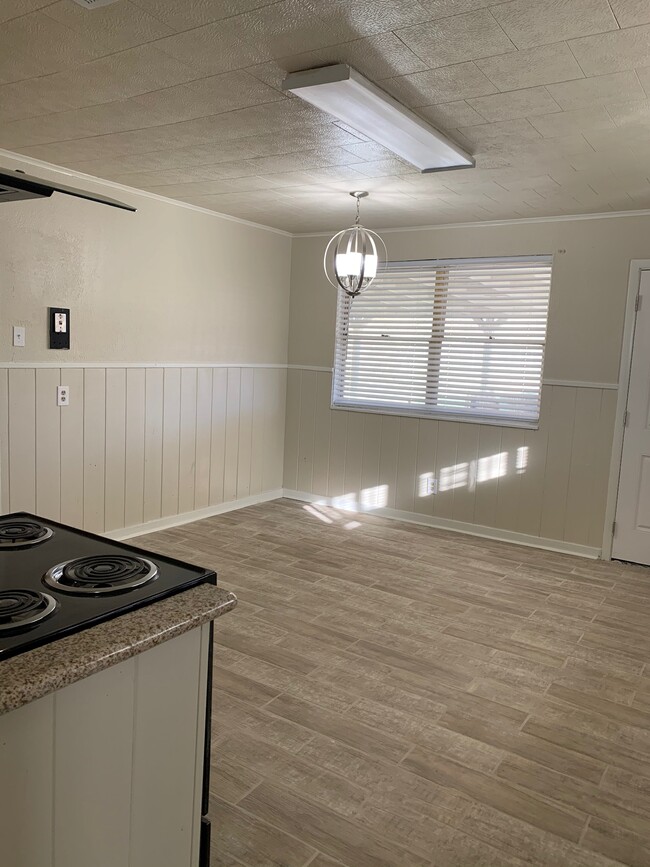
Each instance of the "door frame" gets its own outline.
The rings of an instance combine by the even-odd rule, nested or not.
[[[611,560],[613,541],[613,525],[616,513],[623,448],[625,421],[631,370],[634,332],[636,321],[636,300],[639,290],[642,271],[650,271],[650,259],[632,259],[630,263],[621,354],[619,367],[618,390],[606,506],[601,559]]]

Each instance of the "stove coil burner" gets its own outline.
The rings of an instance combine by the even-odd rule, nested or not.
[[[0,548],[20,548],[40,543],[52,537],[54,533],[52,529],[36,521],[27,519],[12,519],[10,520],[0,521]]]
[[[0,592],[0,632],[25,628],[33,625],[50,616],[59,605],[54,598],[48,594],[30,590],[6,590]]]
[[[98,595],[124,592],[141,586],[155,579],[158,575],[158,569],[154,563],[144,558],[116,554],[88,556],[64,562],[53,567],[42,578],[49,587],[61,592],[83,595]]]

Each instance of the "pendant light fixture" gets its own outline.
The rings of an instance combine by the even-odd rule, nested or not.
[[[386,246],[380,236],[360,224],[360,200],[368,196],[367,191],[353,191],[348,194],[356,199],[356,219],[354,225],[336,234],[327,245],[324,256],[324,268],[327,279],[336,288],[341,289],[352,299],[369,287],[387,258]]]

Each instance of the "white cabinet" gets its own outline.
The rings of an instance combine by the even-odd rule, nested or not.
[[[4,867],[197,867],[198,863],[209,637],[207,624],[0,717],[0,861]]]

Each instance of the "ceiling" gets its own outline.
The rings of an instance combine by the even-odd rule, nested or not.
[[[372,195],[363,204],[363,221],[378,228],[650,208],[650,1],[641,0],[317,0],[121,0],[110,6],[87,11],[70,0],[0,0],[0,148],[291,232],[337,229],[351,221],[355,204],[344,194],[351,189],[368,189]],[[339,62],[348,63],[449,135],[476,156],[477,168],[423,175],[364,136],[280,90],[286,72]]]

